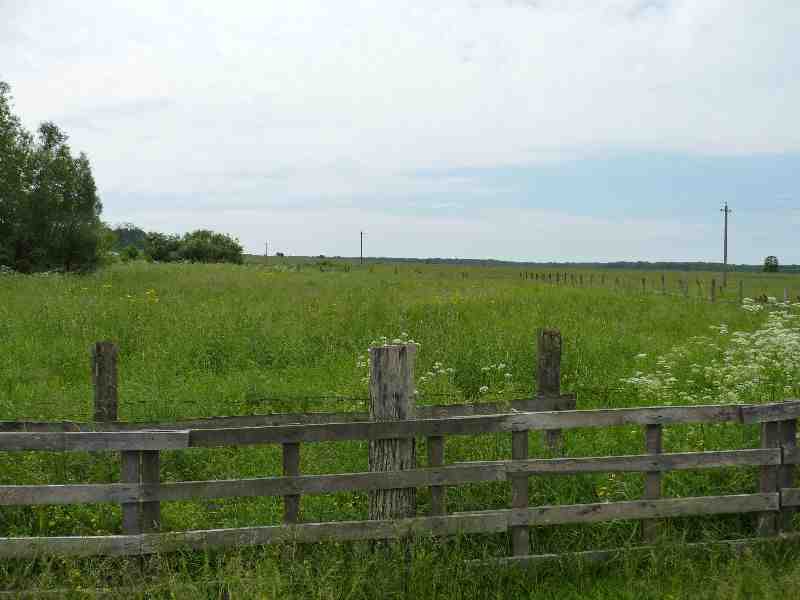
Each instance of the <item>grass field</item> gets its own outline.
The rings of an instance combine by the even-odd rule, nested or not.
[[[590,274],[599,283],[600,271],[583,271],[585,287],[547,285],[523,278],[519,268],[384,263],[347,267],[336,261],[235,266],[118,264],[86,277],[0,275],[0,419],[90,419],[91,400],[88,347],[95,340],[112,339],[120,346],[120,417],[128,421],[299,410],[363,410],[367,393],[363,358],[371,341],[405,335],[421,343],[417,369],[421,402],[433,403],[525,398],[535,390],[535,331],[542,326],[561,328],[564,339],[562,390],[577,393],[579,408],[729,401],[765,401],[800,394],[797,337],[791,317],[776,323],[769,310],[747,312],[736,302],[709,303],[694,296],[640,294],[642,276],[658,288],[661,273],[607,272],[607,286],[587,285]],[[11,561],[0,566],[2,586],[133,586],[156,597],[216,597],[226,585],[236,597],[630,597],[774,597],[800,589],[800,573],[793,548],[779,548],[734,560],[714,554],[692,560],[668,551],[652,562],[624,562],[601,568],[567,568],[525,573],[497,569],[482,573],[464,567],[462,559],[506,554],[506,536],[479,536],[446,542],[420,541],[404,574],[398,556],[371,553],[360,545],[303,547],[291,562],[283,561],[285,548],[209,554],[189,553],[155,559],[144,584],[131,561]],[[277,475],[280,471],[280,449],[267,447],[164,452],[162,478],[175,481]],[[0,484],[105,482],[117,479],[120,464],[113,456],[28,453],[0,456]],[[118,506],[0,508],[0,535],[85,535],[117,532],[121,521]],[[275,524],[282,518],[279,499],[261,498],[163,504],[164,530]],[[532,505],[640,498],[642,476],[585,476],[531,481]],[[594,526],[545,528],[534,532],[536,552],[612,547],[638,540],[637,524],[617,522]],[[758,447],[758,430],[743,426],[667,427],[665,451]],[[666,496],[743,493],[756,489],[755,470],[670,473],[665,479]],[[642,452],[643,431],[632,427],[566,433],[566,452],[573,457]],[[301,471],[310,474],[367,470],[366,443],[304,445]],[[752,535],[752,520],[744,516],[675,520],[666,531],[670,539],[706,540]],[[305,521],[366,518],[365,494],[337,494],[303,498]],[[447,439],[447,462],[510,457],[510,436],[493,435]],[[475,484],[447,491],[451,511],[508,507],[509,491],[505,484]],[[800,290],[800,276],[744,274],[746,294],[783,297],[783,289]],[[739,274],[733,274],[723,299],[737,300]],[[531,435],[531,456],[545,454],[539,436]],[[676,293],[679,274],[667,273],[668,287]],[[711,274],[690,273],[690,280],[710,281]],[[761,344],[758,355],[746,351],[749,342]],[[631,283],[614,288],[615,276]],[[420,492],[421,512],[429,499]]]

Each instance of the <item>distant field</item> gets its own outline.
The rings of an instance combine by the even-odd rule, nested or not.
[[[577,393],[579,408],[692,402],[706,394],[721,394],[719,387],[693,382],[692,394],[668,390],[661,394],[620,381],[661,369],[658,358],[682,349],[693,336],[720,336],[719,330],[753,332],[764,326],[765,312],[742,311],[737,301],[740,277],[747,296],[800,294],[800,275],[732,274],[718,304],[709,303],[702,292],[715,274],[665,272],[669,295],[660,295],[661,272],[580,270],[566,272],[584,280],[583,286],[545,284],[532,278],[555,270],[449,265],[370,263],[362,266],[332,259],[272,260],[243,266],[119,264],[87,277],[0,276],[0,419],[89,419],[91,408],[88,347],[95,340],[112,339],[120,346],[120,415],[125,420],[171,419],[293,410],[364,410],[366,369],[357,365],[372,340],[404,334],[421,343],[417,369],[422,402],[455,402],[524,397],[534,392],[535,331],[540,327],[560,327],[564,338],[562,390]],[[164,559],[164,580],[229,580],[235,587],[257,563],[265,595],[337,597],[350,585],[353,597],[397,593],[398,579],[387,574],[383,587],[362,569],[350,573],[355,550],[335,548],[307,550],[317,563],[301,563],[287,573],[274,552]],[[267,447],[165,453],[162,472],[168,480],[215,479],[279,474],[280,449]],[[108,533],[119,530],[119,509],[113,506],[0,508],[0,536]],[[24,454],[0,456],[0,484],[110,481],[120,468],[112,456]],[[165,530],[279,523],[280,502],[259,498],[164,504]],[[541,504],[639,498],[642,476],[586,476],[532,482],[531,503]],[[613,523],[600,526],[546,528],[536,534],[537,552],[620,546],[637,537],[636,523]],[[671,428],[665,440],[668,452],[758,446],[756,428],[708,426]],[[666,480],[666,495],[743,493],[754,489],[757,472],[672,473]],[[568,455],[634,454],[642,450],[641,430],[623,427],[616,430],[570,432],[565,438]],[[304,446],[301,471],[309,474],[366,470],[366,444],[342,443]],[[346,520],[366,517],[366,497],[357,493],[303,498],[304,520]],[[752,524],[744,517],[724,517],[673,522],[669,535],[691,539],[714,539],[748,534]],[[500,459],[510,455],[510,437],[493,435],[447,441],[447,461]],[[507,484],[477,484],[449,490],[451,510],[487,509],[509,505]],[[600,577],[595,597],[646,597],[638,565],[629,565],[626,571],[584,575]],[[28,566],[11,563],[0,568],[8,581],[23,582],[29,569],[42,579],[74,567],[76,581],[96,583],[86,563]],[[421,544],[416,557],[421,578],[472,577],[440,559],[436,544]],[[465,540],[452,555],[469,557],[505,553],[504,536]],[[700,590],[690,578],[671,580],[675,595],[724,591],[725,561],[708,568],[719,586]],[[540,588],[558,597],[584,597],[588,578],[561,584],[545,577]],[[754,387],[741,397],[751,402],[800,391],[783,373],[779,387]],[[490,576],[508,594],[521,590],[501,572]],[[477,590],[447,582],[452,597],[468,597]],[[689,277],[689,299],[678,295],[677,280]],[[539,436],[531,436],[532,456],[544,453]],[[618,586],[643,592],[635,596],[613,595]],[[682,381],[688,377],[676,357],[675,375]],[[426,582],[414,580],[422,596],[432,592]],[[784,562],[765,562],[764,573]],[[641,293],[641,277],[647,278],[646,294]],[[425,375],[450,368],[449,375]]]

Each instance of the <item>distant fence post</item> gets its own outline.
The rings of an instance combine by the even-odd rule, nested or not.
[[[713,303],[717,302],[716,301],[717,289],[716,281],[715,277],[711,279],[710,294],[710,301]]]
[[[539,329],[537,339],[537,388],[539,396],[558,398],[561,393],[560,386],[562,343],[561,332],[557,329]],[[545,444],[551,451],[560,451],[562,446],[562,431],[558,429],[545,431]]]
[[[667,291],[666,286],[666,278],[664,273],[662,273],[661,276],[661,291],[662,295],[666,295]]]
[[[370,419],[374,421],[392,421],[413,419],[415,415],[414,382],[414,368],[416,344],[399,344],[370,348],[371,365],[370,386]],[[370,472],[398,471],[416,468],[415,438],[373,440],[369,441],[369,468]],[[410,517],[416,515],[416,488],[372,490],[369,495],[369,519],[374,520]]]
[[[92,381],[94,389],[94,421],[104,423],[116,421],[118,417],[118,382],[117,363],[118,351],[116,345],[110,341],[99,341],[91,346],[92,370]]]

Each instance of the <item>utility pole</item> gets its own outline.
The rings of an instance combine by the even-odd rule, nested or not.
[[[722,286],[726,288],[727,284],[728,258],[728,217],[731,212],[726,200],[724,207],[719,211],[723,212],[724,216],[723,257],[723,261]]]
[[[363,241],[364,233],[362,230],[360,233],[360,263],[362,266],[364,261],[363,254]]]

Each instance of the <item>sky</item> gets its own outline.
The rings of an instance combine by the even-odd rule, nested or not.
[[[14,109],[29,129],[52,119],[68,133],[73,150],[89,154],[108,223],[132,222],[146,229],[179,233],[205,227],[235,235],[248,252],[281,251],[287,254],[356,256],[362,230],[368,256],[489,258],[533,261],[722,260],[722,203],[730,203],[730,262],[757,263],[774,254],[784,263],[800,263],[800,4],[797,0],[511,0],[218,2],[0,0],[0,78],[12,86]]]

